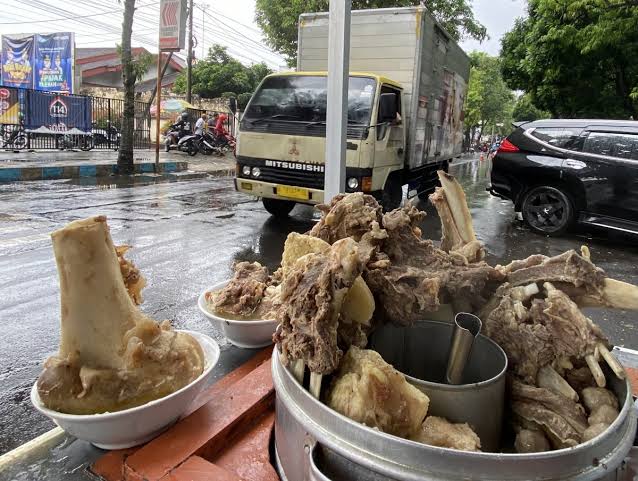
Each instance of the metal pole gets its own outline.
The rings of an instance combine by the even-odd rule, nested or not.
[[[145,118],[149,116],[150,107],[153,103],[155,99],[155,96],[157,92],[157,84],[156,84],[150,98],[148,102],[148,105],[144,113]],[[163,77],[172,58],[173,54],[172,50],[168,55],[167,59],[162,68],[161,75],[162,80],[164,78]]]
[[[327,95],[326,130],[324,202],[329,203],[332,198],[345,190],[347,119],[350,37],[351,0],[331,0],[329,10],[329,29],[328,62]]]
[[[186,101],[191,104],[192,78],[193,47],[193,16],[194,18],[193,0],[189,0],[189,13],[188,40],[187,68],[187,78],[186,97]]]
[[[162,78],[161,59],[162,53],[161,48],[158,52],[157,71],[156,98],[156,126],[155,133],[156,137],[155,154],[155,169],[156,173],[159,173],[160,140],[160,133],[161,111],[161,84]]]

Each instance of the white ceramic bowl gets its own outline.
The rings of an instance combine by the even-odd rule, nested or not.
[[[228,280],[219,283],[205,290],[198,298],[198,306],[201,312],[213,322],[221,328],[229,342],[238,347],[243,348],[258,348],[267,346],[272,344],[272,336],[276,329],[278,322],[275,320],[232,320],[220,317],[209,311],[206,303],[205,294],[211,291],[222,289],[229,282]]]
[[[169,395],[136,407],[116,412],[90,415],[77,415],[61,413],[48,409],[42,404],[37,389],[37,383],[33,385],[31,392],[31,401],[36,409],[50,418],[59,426],[72,436],[90,442],[99,448],[108,449],[122,449],[138,445],[151,440],[179,419],[194,399],[206,386],[206,382],[212,370],[218,361],[220,353],[218,344],[211,338],[198,332],[182,330],[196,338],[202,348],[205,358],[205,364],[203,373],[188,385]]]

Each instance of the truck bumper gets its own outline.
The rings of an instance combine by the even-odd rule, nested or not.
[[[264,197],[268,198],[293,201],[311,205],[323,203],[324,198],[324,194],[323,190],[308,188],[302,188],[308,192],[308,199],[302,199],[283,196],[277,194],[277,187],[283,185],[242,178],[235,178],[234,180],[236,190],[240,192],[258,197]],[[289,187],[296,187],[294,186],[286,186]]]

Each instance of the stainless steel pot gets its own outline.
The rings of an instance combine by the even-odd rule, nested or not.
[[[397,327],[387,324],[376,330],[370,339],[369,346],[380,354],[385,360],[405,375],[407,380],[431,398],[427,415],[441,416],[455,423],[469,423],[481,440],[482,451],[498,451],[501,440],[507,361],[506,354],[495,342],[483,335],[478,335],[475,340],[460,384],[450,385],[445,383],[447,362],[453,335],[454,325],[446,322],[432,321],[421,321],[409,327]]]
[[[629,383],[609,376],[609,387],[617,393],[622,405],[620,415],[602,435],[574,448],[534,454],[472,453],[428,446],[386,434],[358,423],[334,411],[315,398],[299,384],[283,365],[276,351],[272,358],[273,382],[277,392],[276,403],[275,444],[277,464],[282,479],[290,481],[317,480],[359,480],[363,481],[396,480],[483,480],[487,481],[536,480],[617,480],[617,469],[622,469],[623,461],[632,446],[636,430],[636,419]]]

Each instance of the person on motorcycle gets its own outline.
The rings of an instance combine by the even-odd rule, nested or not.
[[[182,112],[182,113],[176,122],[170,126],[167,135],[170,141],[167,145],[167,152],[169,149],[169,145],[174,145],[178,143],[179,139],[190,132],[190,127],[189,116],[187,112]]]
[[[203,136],[205,130],[207,125],[207,121],[208,117],[206,113],[202,113],[201,117],[198,119],[195,125],[195,129],[194,134],[200,138]]]
[[[215,134],[219,137],[226,137],[227,133],[224,124],[227,121],[228,117],[225,113],[222,113],[217,116],[217,120],[215,126]]]
[[[217,120],[219,114],[215,112],[209,117],[208,122],[208,130],[212,135],[214,132]]]

